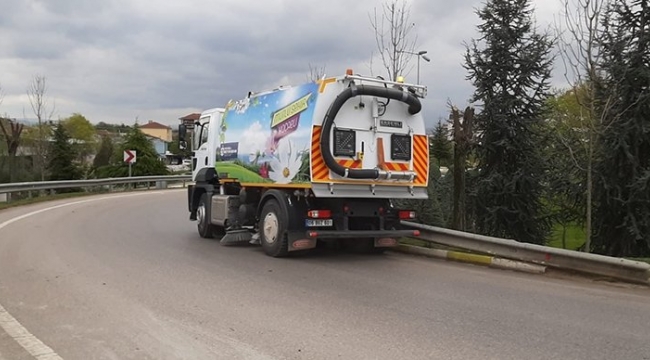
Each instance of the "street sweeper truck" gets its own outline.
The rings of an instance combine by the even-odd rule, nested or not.
[[[340,243],[360,251],[379,252],[396,245],[400,237],[420,235],[417,230],[402,229],[400,220],[413,220],[416,215],[413,210],[400,208],[395,204],[395,199],[426,199],[429,167],[428,143],[420,100],[426,96],[426,86],[406,83],[401,77],[393,81],[355,74],[349,68],[343,75],[257,93],[251,92],[242,99],[228,102],[225,107],[206,110],[194,124],[179,125],[179,139],[182,144],[191,143],[193,184],[188,187],[187,196],[189,219],[197,222],[198,233],[205,238],[218,238],[223,245],[246,244],[260,245],[268,256],[281,257],[295,251],[312,249],[319,243]]]

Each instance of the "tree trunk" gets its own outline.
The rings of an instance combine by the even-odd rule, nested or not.
[[[593,132],[590,132],[589,154],[587,161],[587,185],[586,192],[587,190],[586,199],[586,228],[585,230],[586,234],[585,239],[584,252],[590,252],[591,250],[592,217],[592,206],[593,184],[592,174],[594,146],[593,141],[594,139]]]
[[[464,231],[466,226],[465,221],[465,180],[464,155],[462,149],[455,150],[454,163],[454,195],[452,228],[460,231]]]
[[[461,125],[459,112],[456,108],[452,108],[452,116],[454,128],[454,139],[455,143],[454,150],[454,167],[453,171],[454,181],[453,204],[452,228],[461,231],[466,231],[466,207],[465,184],[465,174],[466,152],[467,147],[465,142],[467,141],[463,135],[464,130]]]
[[[16,160],[19,144],[19,140],[20,132],[12,131],[14,138],[10,141],[8,150],[9,160],[10,182],[17,182]]]
[[[24,125],[17,123],[15,123],[9,119],[5,119],[9,125],[9,131],[5,126],[0,118],[0,129],[5,137],[6,139],[9,160],[10,182],[16,182],[16,157],[20,142],[20,138]]]
[[[9,154],[9,167],[10,183],[12,183],[16,182],[16,165],[15,167],[16,159],[16,155],[15,153],[13,154]]]
[[[452,228],[461,231],[467,231],[466,188],[466,163],[469,150],[473,135],[472,131],[473,123],[474,109],[468,106],[462,114],[463,122],[460,121],[461,115],[455,107],[452,108],[452,116],[454,127],[454,131],[453,135],[455,144],[454,149],[454,169],[453,171],[454,177],[453,211],[452,218]]]

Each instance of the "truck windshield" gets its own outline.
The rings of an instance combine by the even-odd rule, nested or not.
[[[198,149],[202,144],[207,142],[208,138],[209,128],[209,115],[200,119],[200,125],[196,127],[194,139],[194,149]]]

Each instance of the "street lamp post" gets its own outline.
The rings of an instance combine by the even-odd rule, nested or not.
[[[401,52],[405,53],[418,56],[417,69],[417,83],[419,86],[420,82],[420,58],[424,59],[425,61],[430,62],[430,58],[426,56],[427,52],[428,51],[420,51],[416,53],[414,52],[404,51],[404,50]]]

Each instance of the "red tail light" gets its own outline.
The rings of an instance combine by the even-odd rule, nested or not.
[[[400,220],[407,220],[414,219],[416,218],[416,214],[415,211],[405,210],[401,211],[399,211],[399,216]]]
[[[307,216],[310,218],[318,219],[331,218],[331,211],[329,210],[312,210],[308,211]]]

